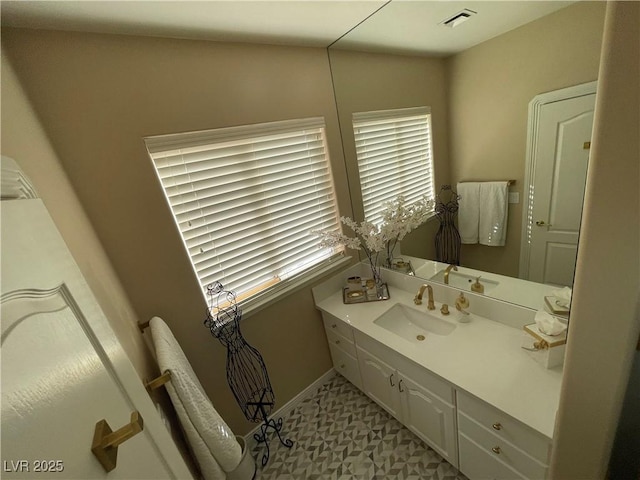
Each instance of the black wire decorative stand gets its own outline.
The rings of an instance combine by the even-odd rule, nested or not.
[[[456,265],[460,265],[460,255],[461,241],[459,233],[455,225],[454,219],[459,207],[458,201],[459,197],[450,185],[443,185],[439,193],[436,198],[435,213],[440,222],[440,226],[435,236],[436,260],[443,263]]]
[[[238,404],[249,421],[256,423],[262,422],[259,433],[253,435],[258,444],[264,443],[267,451],[263,454],[262,461],[263,467],[268,462],[270,454],[269,441],[269,432],[273,430],[282,444],[289,449],[293,446],[293,441],[282,437],[281,433],[283,422],[282,417],[275,420],[270,416],[275,404],[275,396],[269,378],[265,363],[259,351],[248,344],[242,335],[240,328],[240,321],[243,313],[237,306],[235,293],[231,291],[226,291],[220,282],[215,282],[207,287],[207,293],[210,298],[210,304],[204,324],[210,331],[227,349],[226,375],[229,386]]]

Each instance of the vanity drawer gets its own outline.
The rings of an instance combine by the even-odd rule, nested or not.
[[[504,463],[494,455],[489,455],[485,450],[463,434],[459,434],[459,439],[459,470],[471,480],[486,480],[490,479],[501,480],[506,480],[525,479],[522,475]]]
[[[361,390],[363,389],[357,358],[350,355],[343,350],[334,346],[335,345],[329,344],[330,350],[335,370],[344,376],[344,377]]]
[[[548,463],[551,447],[551,441],[534,430],[484,402],[461,391],[457,392],[457,403],[458,411],[465,414],[498,438],[514,445],[544,464]]]
[[[464,413],[458,412],[458,431],[460,437],[464,436],[468,439],[472,440],[476,447],[490,457],[501,462],[520,473],[521,476],[532,480],[539,480],[545,478],[547,466],[536,460],[509,442],[483,427],[465,415]],[[462,463],[463,455],[460,458]]]
[[[350,355],[355,358],[357,356],[355,344],[350,340],[342,335],[337,332],[339,331],[330,330],[326,330],[326,334],[328,342],[331,346],[339,348],[343,350]]]
[[[333,331],[338,333],[352,342],[354,341],[353,329],[349,325],[342,321],[335,318],[328,314],[323,313],[323,321],[327,332]]]

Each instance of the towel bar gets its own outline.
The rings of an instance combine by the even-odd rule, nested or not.
[[[156,378],[145,383],[145,388],[150,391],[156,389],[160,387],[166,383],[171,380],[171,371],[167,370],[160,376]]]
[[[460,181],[459,183],[478,182],[490,181],[488,180],[463,180],[465,181]],[[506,181],[508,185],[509,186],[515,185],[516,181],[517,180],[508,180]]]

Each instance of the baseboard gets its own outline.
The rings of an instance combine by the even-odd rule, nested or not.
[[[270,417],[276,419],[281,417],[285,417],[289,413],[302,402],[317,392],[321,387],[332,379],[338,373],[332,368],[281,407],[275,411],[271,413]],[[256,445],[256,441],[254,438],[254,434],[260,432],[260,423],[257,426],[244,436],[245,443],[251,451]]]

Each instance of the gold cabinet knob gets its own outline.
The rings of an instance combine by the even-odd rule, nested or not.
[[[494,448],[493,446],[491,450],[496,454],[500,454],[501,452],[501,450],[499,446],[495,446]]]
[[[501,430],[502,429],[502,425],[499,423],[497,422],[492,425],[493,429],[497,430]]]

